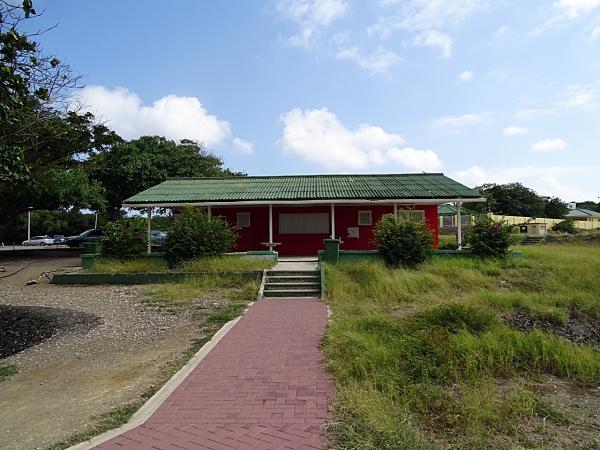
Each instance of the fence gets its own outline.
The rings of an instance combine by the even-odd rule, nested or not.
[[[507,216],[491,214],[489,215],[493,220],[506,222],[510,224],[516,225],[530,222],[547,224],[550,227],[557,223],[561,222],[565,219],[541,218],[536,218],[520,216]],[[579,220],[573,220],[575,228],[585,230],[600,229],[600,219],[592,219],[587,221]]]
[[[500,221],[515,225],[532,222],[537,223],[547,224],[549,228],[555,224],[564,220],[565,219],[542,218],[536,218],[521,216],[510,216],[491,214],[488,215],[495,221]],[[573,220],[576,229],[587,230],[600,229],[600,219],[593,218],[587,221],[579,220]],[[439,228],[441,229],[452,230],[457,228],[457,215],[451,216],[439,216]],[[467,227],[474,222],[475,216],[465,214],[461,216],[463,227]]]

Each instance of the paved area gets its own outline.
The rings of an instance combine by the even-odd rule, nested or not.
[[[258,448],[263,449],[323,449],[326,444],[319,430],[329,415],[329,401],[333,392],[333,383],[323,366],[323,360],[319,347],[327,320],[326,306],[324,302],[307,298],[278,299],[264,299],[254,304],[236,325],[223,338],[145,423],[99,446],[103,449],[181,448],[226,449]]]
[[[319,267],[317,258],[309,257],[280,257],[277,264],[270,270],[287,271],[304,271],[317,270]]]

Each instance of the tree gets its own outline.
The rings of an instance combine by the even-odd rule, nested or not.
[[[67,109],[70,90],[78,86],[78,77],[73,76],[70,67],[54,56],[43,54],[30,35],[20,31],[22,22],[34,16],[35,12],[31,0],[24,0],[20,6],[4,0],[0,0],[0,229],[8,229],[16,225],[18,216],[30,206],[39,209],[80,207],[101,208],[104,204],[102,186],[92,180],[83,169],[83,161],[93,151],[101,151],[121,139],[104,125],[96,123],[92,113],[81,114]]]
[[[391,267],[408,267],[413,268],[426,261],[432,253],[434,243],[432,233],[424,224],[416,222],[399,222],[396,218],[391,215],[386,215],[376,224],[374,235],[376,244],[385,264]]]
[[[106,198],[109,214],[117,217],[123,200],[139,192],[162,182],[171,177],[188,177],[242,175],[223,168],[223,160],[206,150],[202,144],[189,140],[184,140],[179,143],[157,136],[145,136],[138,139],[120,143],[107,150],[98,152],[91,156],[87,164],[88,171],[92,179],[99,181],[106,191]]]
[[[512,235],[513,225],[494,221],[489,217],[485,215],[477,216],[474,224],[465,233],[465,244],[469,246],[474,254],[482,258],[503,258],[508,256],[510,247],[513,240]]]
[[[557,197],[553,197],[545,202],[544,209],[544,213],[545,217],[549,218],[553,218],[562,219],[567,212],[568,212],[568,208],[566,203]]]
[[[580,208],[586,209],[598,212],[600,212],[600,203],[596,203],[592,201],[586,201],[578,203],[577,202],[577,207]]]
[[[492,212],[496,214],[505,215],[535,217],[542,217],[544,213],[545,202],[533,190],[515,182],[501,185],[495,184],[485,184],[477,188],[482,195],[486,198],[487,203],[469,205],[469,210],[473,212]]]

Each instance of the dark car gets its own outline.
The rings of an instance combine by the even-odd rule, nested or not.
[[[105,238],[104,233],[101,229],[91,229],[87,230],[76,236],[70,236],[66,238],[66,244],[71,247],[77,247],[84,243],[92,242],[98,242]]]
[[[56,235],[52,236],[54,243],[55,244],[65,244],[67,239],[64,235]]]

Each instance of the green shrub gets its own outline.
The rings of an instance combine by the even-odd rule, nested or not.
[[[165,244],[168,262],[172,266],[197,258],[216,256],[224,253],[236,243],[237,233],[223,218],[217,217],[210,218],[204,213],[193,207],[189,206],[183,208],[182,215],[178,217],[166,239]]]
[[[143,219],[133,218],[128,218],[108,223],[104,228],[105,234],[105,238],[102,243],[102,248],[101,252],[103,256],[118,259],[133,259],[145,253],[147,248],[147,237],[146,224]]]
[[[415,267],[425,261],[431,255],[433,248],[433,237],[431,233],[424,224],[413,222],[399,222],[392,216],[388,215],[383,217],[378,223],[375,228],[375,241],[384,261],[388,266],[395,267],[405,266],[408,267]]]
[[[514,226],[505,223],[493,221],[490,217],[483,215],[476,218],[474,225],[465,232],[465,244],[469,245],[473,253],[483,258],[503,258],[508,255],[510,246],[513,241],[512,232]]]
[[[566,220],[562,221],[553,225],[552,227],[552,231],[566,233],[571,234],[575,234],[577,233],[577,229],[575,227],[574,222],[571,218]]]

